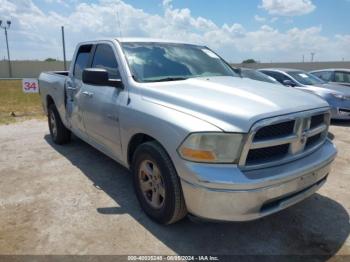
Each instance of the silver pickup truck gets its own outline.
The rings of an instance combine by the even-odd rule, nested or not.
[[[48,116],[49,129],[53,141],[58,144],[68,143],[72,133],[131,170],[136,194],[143,209],[153,219],[162,224],[174,223],[189,213],[202,218],[229,221],[243,221],[256,219],[291,206],[316,192],[325,182],[330,171],[330,166],[336,155],[336,148],[327,137],[330,120],[329,104],[317,96],[293,89],[239,77],[224,60],[206,46],[170,41],[133,38],[118,38],[80,43],[76,49],[69,72],[48,72],[40,74],[39,83],[43,107]]]

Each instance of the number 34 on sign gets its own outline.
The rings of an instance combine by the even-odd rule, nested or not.
[[[39,91],[38,80],[33,78],[26,78],[22,80],[22,88],[24,93],[38,93]]]

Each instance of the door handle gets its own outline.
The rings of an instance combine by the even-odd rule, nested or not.
[[[66,84],[67,90],[75,90],[78,89],[72,86],[72,82],[71,81],[67,81]]]
[[[81,93],[85,95],[87,96],[90,97],[94,96],[93,95],[93,93],[85,91]]]

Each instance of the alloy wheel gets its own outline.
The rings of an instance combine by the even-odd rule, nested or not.
[[[139,178],[140,188],[147,203],[151,205],[154,209],[160,209],[164,205],[165,195],[165,191],[164,182],[160,170],[154,162],[150,160],[145,160],[140,164],[139,174]]]

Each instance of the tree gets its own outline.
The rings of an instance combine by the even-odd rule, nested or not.
[[[58,60],[53,58],[52,58],[48,58],[43,61],[49,62],[53,62]]]
[[[253,59],[248,59],[246,60],[245,60],[241,63],[244,64],[249,64],[256,63],[258,62]]]

